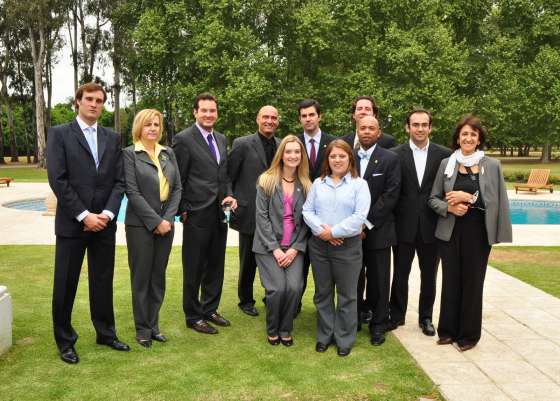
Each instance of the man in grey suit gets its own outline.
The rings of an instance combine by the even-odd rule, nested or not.
[[[237,206],[236,200],[231,195],[231,185],[227,172],[228,161],[226,149],[227,141],[224,135],[213,130],[218,116],[217,98],[208,93],[202,93],[195,98],[193,112],[196,122],[190,127],[177,134],[173,140],[173,149],[175,153],[180,173],[183,191],[178,213],[184,225],[182,250],[183,268],[183,305],[187,326],[198,332],[215,335],[217,331],[208,321],[220,326],[229,326],[230,322],[217,312],[221,296],[224,274],[225,251],[227,236],[227,225],[224,220],[223,206],[229,204],[234,211]]]
[[[234,139],[229,157],[229,164],[228,173],[232,183],[233,195],[238,201],[238,208],[232,216],[231,227],[239,232],[239,249],[240,267],[238,285],[239,308],[249,316],[257,316],[258,312],[255,306],[255,301],[253,295],[253,287],[256,271],[256,263],[254,254],[252,250],[255,227],[255,215],[256,183],[260,174],[269,168],[280,141],[275,135],[279,122],[278,110],[272,106],[262,106],[257,115],[256,120],[258,127],[257,133]]]
[[[304,132],[297,136],[305,146],[309,165],[309,177],[312,182],[321,175],[321,170],[324,158],[325,149],[330,142],[336,138],[321,130],[320,126],[321,116],[321,110],[319,102],[313,99],[305,99],[298,106],[299,120],[303,128]],[[306,288],[310,262],[308,252],[305,252],[303,266],[303,288],[301,294],[302,299]],[[297,314],[301,311],[302,303],[300,298],[297,310]]]
[[[129,351],[129,346],[119,341],[116,335],[113,301],[113,282],[115,251],[116,216],[119,210],[125,186],[124,182],[122,154],[120,146],[120,136],[97,123],[106,100],[106,92],[100,84],[88,83],[78,88],[75,98],[78,115],[72,122],[49,128],[47,147],[49,184],[57,198],[57,208],[55,222],[56,244],[52,308],[54,335],[62,361],[71,364],[79,363],[79,358],[74,346],[79,336],[71,325],[72,310],[84,257],[87,249],[90,311],[98,343],[119,351]]]

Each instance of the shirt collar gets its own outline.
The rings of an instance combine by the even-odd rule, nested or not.
[[[195,123],[195,124],[199,130],[203,135],[206,139],[209,135],[211,135],[213,134],[213,130],[209,131],[200,126],[198,123]]]
[[[138,152],[141,151],[148,153],[144,145],[141,141],[138,141],[134,142],[134,150]],[[155,145],[155,154],[156,158],[157,158],[162,150],[166,150],[165,149],[161,144],[157,143]]]
[[[316,144],[319,144],[321,139],[321,135],[322,133],[320,129],[316,134],[312,137],[305,132],[304,133],[304,138],[306,143],[309,143],[310,139],[314,139]]]
[[[426,152],[428,150],[429,144],[429,138],[425,147],[423,148],[419,148],[413,141],[409,139],[409,145],[412,151],[422,151]]]
[[[97,121],[92,125],[91,126],[89,125],[80,118],[78,114],[76,117],[76,120],[79,126],[82,131],[86,131],[84,130],[90,127],[93,128],[96,133],[97,131]]]
[[[375,149],[377,145],[378,144],[374,144],[374,145],[370,147],[370,148],[366,150],[364,149],[360,146],[360,149],[365,150],[368,155],[368,156],[372,157],[371,156]]]
[[[345,176],[343,176],[341,180],[339,185],[350,182],[350,181],[352,178],[350,170]],[[336,186],[330,176],[325,176],[322,181],[332,187],[334,187]]]

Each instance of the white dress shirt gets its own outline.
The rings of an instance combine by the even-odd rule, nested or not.
[[[409,139],[409,145],[412,151],[415,167],[416,172],[419,185],[421,187],[424,174],[427,161],[428,150],[429,144],[429,139],[425,147],[421,148],[415,145],[413,141]]]

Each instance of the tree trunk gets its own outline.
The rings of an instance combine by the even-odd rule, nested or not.
[[[0,101],[0,164],[5,164],[4,155],[4,134],[2,122],[3,107]]]
[[[72,56],[73,73],[74,81],[74,94],[77,90],[79,85],[78,74],[79,67],[78,62],[78,51],[77,16],[77,6],[75,0],[72,5],[72,17],[68,19],[68,31],[69,35],[71,52]]]
[[[114,81],[113,87],[114,105],[114,129],[116,133],[121,134],[120,106],[121,83],[120,80],[120,69],[121,65],[120,60],[120,56],[117,49],[118,45],[114,42],[113,51],[113,59]],[[121,139],[122,147],[126,146],[126,139],[124,135],[121,135]]]
[[[6,103],[7,109],[7,118],[8,128],[10,140],[10,144],[11,162],[18,162],[18,151],[16,138],[16,134],[14,125],[13,112],[13,108],[11,100],[8,98]]]
[[[542,163],[546,163],[550,162],[551,148],[551,147],[550,143],[545,143],[543,146],[541,156],[541,161]]]
[[[45,153],[46,149],[45,130],[45,121],[44,117],[45,103],[43,88],[43,70],[45,59],[45,41],[44,28],[40,25],[34,29],[31,25],[28,27],[30,38],[33,62],[34,72],[35,101],[36,111],[36,125],[37,151],[38,167],[42,168],[46,167]]]
[[[52,94],[52,60],[51,56],[52,48],[47,52],[46,58],[45,73],[45,78],[46,76],[45,82],[47,86],[47,102],[45,118],[45,135],[46,133],[46,129],[51,126]]]

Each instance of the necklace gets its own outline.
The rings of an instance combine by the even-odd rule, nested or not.
[[[282,180],[288,183],[293,183],[295,180],[295,178],[291,179],[293,180],[286,179],[286,178],[282,176]]]

